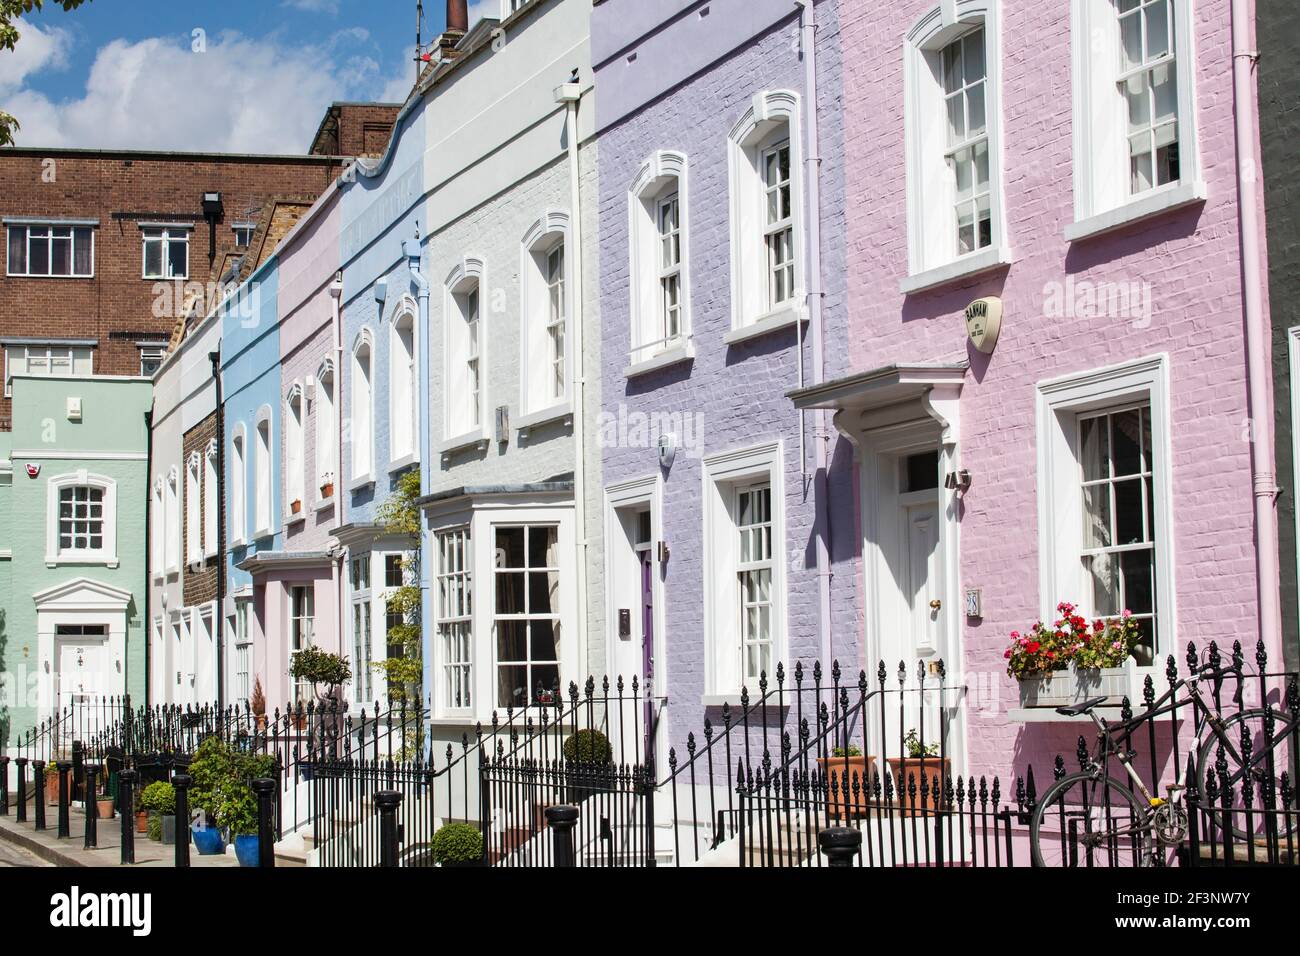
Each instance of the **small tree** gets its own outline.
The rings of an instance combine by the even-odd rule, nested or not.
[[[372,664],[373,669],[385,675],[390,703],[395,705],[405,703],[418,709],[423,698],[421,603],[419,550],[413,546],[402,558],[403,585],[387,597],[387,611],[401,618],[401,623],[388,628],[389,654],[385,660]],[[395,492],[378,508],[378,517],[388,534],[410,537],[416,543],[420,537],[420,477],[418,471],[410,471],[400,476]]]
[[[351,665],[346,657],[328,652],[313,646],[309,646],[293,654],[290,670],[291,675],[295,680],[309,682],[318,700],[332,696],[336,688],[350,680],[352,676]],[[325,685],[327,689],[324,695],[320,694],[319,685]]]

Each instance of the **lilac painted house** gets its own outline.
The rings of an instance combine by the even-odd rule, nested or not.
[[[1229,4],[1189,0],[1088,0],[1051,4],[1022,0],[910,0],[850,7],[842,21],[848,332],[827,347],[848,366],[794,393],[796,407],[833,412],[835,428],[852,444],[859,524],[853,560],[835,564],[837,588],[855,582],[862,619],[852,630],[863,660],[946,662],[949,696],[914,707],[904,721],[949,719],[948,752],[958,773],[1003,774],[1072,750],[1082,727],[1048,708],[1024,707],[1004,659],[1010,632],[1055,619],[1057,602],[1073,602],[1089,620],[1130,610],[1142,630],[1127,693],[1139,703],[1147,675],[1163,691],[1167,656],[1183,660],[1188,643],[1243,641],[1252,660],[1256,633],[1280,662],[1275,575],[1267,574],[1271,470],[1267,442],[1252,450],[1252,420],[1270,400],[1252,388],[1246,255],[1262,260],[1259,238],[1239,224]],[[768,430],[763,401],[789,369],[767,364],[767,388],[712,391],[713,408],[739,406],[745,434],[758,438]],[[715,345],[700,340],[705,310],[727,303],[725,288],[700,295],[699,282],[726,273],[724,262],[696,272],[696,350],[711,358]],[[787,469],[785,546],[802,544],[808,519]],[[726,222],[695,242],[707,254],[726,245]],[[739,385],[739,363],[729,355],[718,381]],[[787,654],[805,638],[791,626]],[[759,363],[779,356],[769,338]],[[676,128],[702,129],[694,115]]]
[[[842,136],[838,4],[760,0],[637,2],[606,0],[591,13],[600,168],[599,204],[602,413],[596,427],[604,480],[606,672],[653,676],[653,696],[672,701],[660,716],[656,744],[658,765],[694,731],[778,666],[856,650],[833,646],[832,635],[855,633],[857,609],[851,589],[833,596],[828,581],[835,543],[817,507],[851,516],[854,505],[845,444],[819,440],[820,413],[798,413],[784,393],[847,371],[844,290]]]

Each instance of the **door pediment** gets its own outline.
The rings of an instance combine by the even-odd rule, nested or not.
[[[131,592],[88,578],[78,578],[52,587],[32,595],[37,611],[81,611],[124,612],[133,598]]]

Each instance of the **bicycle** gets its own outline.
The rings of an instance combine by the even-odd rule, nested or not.
[[[1203,795],[1211,786],[1218,794],[1229,794],[1224,818],[1236,841],[1252,837],[1234,823],[1242,816],[1232,804],[1241,797],[1248,774],[1253,793],[1271,792],[1278,767],[1289,768],[1299,723],[1268,707],[1239,710],[1225,720],[1204,699],[1201,682],[1234,677],[1239,683],[1234,699],[1240,703],[1242,673],[1234,669],[1220,669],[1209,663],[1191,676],[1175,683],[1140,716],[1112,725],[1094,711],[1106,698],[1099,697],[1056,710],[1064,716],[1089,715],[1098,730],[1098,744],[1088,767],[1057,780],[1036,804],[1029,824],[1033,865],[1154,866],[1158,848],[1181,845],[1189,827],[1184,800],[1186,784],[1180,781],[1167,786],[1165,798],[1153,796],[1132,765],[1135,754],[1118,743],[1141,724],[1191,704],[1198,730],[1194,778]],[[1286,839],[1298,825],[1294,814],[1284,813],[1279,817],[1260,814],[1261,821],[1270,821],[1278,838]],[[1132,785],[1107,774],[1110,757],[1118,759]],[[1221,830],[1225,826],[1216,813],[1208,814]],[[1178,692],[1185,687],[1189,693],[1179,701]]]

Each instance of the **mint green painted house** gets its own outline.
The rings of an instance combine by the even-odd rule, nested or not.
[[[105,697],[128,693],[144,702],[146,633],[144,629],[147,436],[145,414],[151,404],[151,384],[147,379],[108,377],[57,378],[13,377],[13,432],[0,436],[0,644],[0,724],[7,747],[57,709],[90,707]]]

